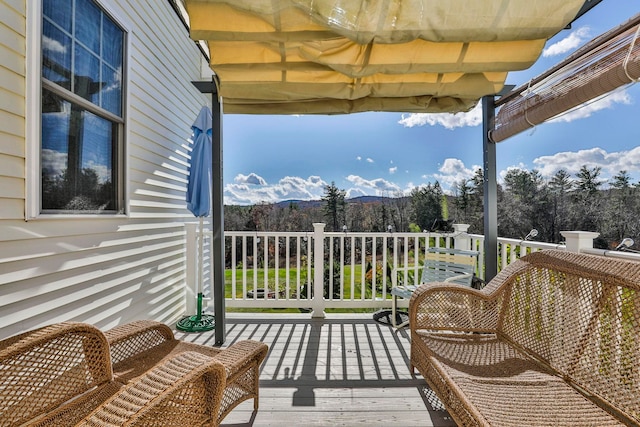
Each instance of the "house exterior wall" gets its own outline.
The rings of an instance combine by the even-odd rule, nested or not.
[[[201,107],[211,102],[194,88],[190,81],[200,80],[202,55],[168,1],[118,0],[100,0],[105,9],[127,24],[129,30],[125,168],[127,215],[107,217],[64,217],[27,219],[29,206],[33,206],[31,187],[39,185],[39,174],[30,157],[39,143],[32,126],[39,123],[39,97],[29,95],[29,87],[39,82],[39,74],[34,76],[29,64],[38,63],[40,52],[29,52],[30,40],[41,35],[27,33],[40,18],[40,0],[0,0],[0,339],[33,328],[60,321],[83,321],[105,329],[135,319],[148,318],[170,323],[185,314],[184,294],[185,270],[184,221],[195,221],[185,205],[189,137],[191,125]]]

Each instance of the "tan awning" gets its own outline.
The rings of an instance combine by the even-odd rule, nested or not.
[[[425,112],[457,112],[470,110],[482,96],[500,92],[509,71],[526,69],[536,61],[547,39],[573,21],[585,0],[412,0],[185,0],[193,40],[207,40],[211,56],[211,67],[218,77],[225,113],[270,114],[335,114],[370,111]]]

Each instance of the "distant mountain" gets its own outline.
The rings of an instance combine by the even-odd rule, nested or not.
[[[320,200],[299,200],[291,199],[293,200],[288,200],[272,204],[276,207],[280,208],[284,208],[289,206],[293,204],[297,206],[302,209],[309,208],[314,208],[322,206],[323,202]]]
[[[382,202],[393,198],[388,197],[376,196],[375,196],[358,196],[360,197],[355,197],[350,199],[346,199],[347,203],[369,203]]]
[[[321,200],[300,200],[292,199],[290,200],[283,201],[273,204],[273,205],[280,208],[287,207],[292,204],[297,205],[300,209],[308,208],[312,208],[321,207],[325,203]],[[391,198],[387,197],[377,196],[360,196],[355,198],[346,199],[346,203],[371,203],[382,202]]]

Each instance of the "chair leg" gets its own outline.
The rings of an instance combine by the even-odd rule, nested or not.
[[[397,322],[397,300],[398,296],[397,295],[393,295],[392,300],[392,304],[391,323],[394,328],[400,328],[405,326],[409,324],[409,320],[406,321],[399,324]]]
[[[392,325],[394,328],[398,328],[397,322],[396,322],[397,302],[397,297],[398,296],[394,295],[392,297],[392,308],[391,321]]]

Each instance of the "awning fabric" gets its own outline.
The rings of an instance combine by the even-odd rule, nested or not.
[[[457,112],[470,110],[483,95],[495,94],[501,90],[509,71],[526,69],[537,60],[546,41],[573,20],[585,0],[369,0],[185,0],[190,22],[191,37],[195,40],[206,40],[209,46],[211,67],[217,76],[225,113],[260,114],[337,114],[367,111],[428,112]]]

